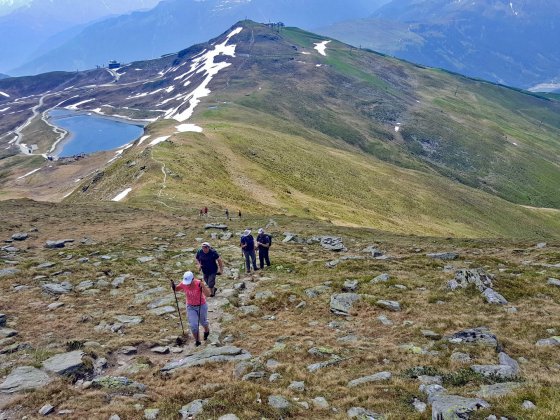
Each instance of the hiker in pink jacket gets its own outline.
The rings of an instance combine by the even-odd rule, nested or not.
[[[186,271],[183,276],[183,280],[177,287],[171,279],[171,284],[174,291],[183,291],[186,296],[186,300],[187,316],[191,331],[195,339],[196,346],[200,346],[199,327],[201,324],[204,329],[204,340],[207,340],[210,333],[208,319],[208,306],[206,302],[206,297],[210,296],[211,291],[203,281],[196,279],[191,271]]]

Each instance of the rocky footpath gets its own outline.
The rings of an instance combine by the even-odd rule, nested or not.
[[[560,289],[554,280],[560,277],[560,246],[525,242],[408,238],[281,218],[208,223],[204,220],[146,216],[141,214],[88,214],[86,223],[50,208],[48,223],[35,216],[33,225],[15,219],[3,225],[0,234],[5,243],[0,252],[0,418],[63,416],[71,418],[289,418],[462,418],[552,418],[559,391],[560,366],[556,354],[560,341]],[[182,272],[194,268],[194,255],[200,243],[209,239],[225,260],[226,271],[218,279],[218,295],[209,299],[210,338],[196,348],[189,334],[183,336],[169,279],[180,280]],[[239,234],[248,227],[255,229],[268,225],[275,238],[271,251],[272,267],[246,276],[238,245]],[[178,296],[185,329],[184,297]]]

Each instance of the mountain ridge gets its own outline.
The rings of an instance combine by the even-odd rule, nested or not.
[[[17,97],[33,95],[31,81],[59,79],[59,92],[52,92],[53,85],[43,85],[42,92],[51,91],[44,99],[43,110],[53,106],[73,106],[88,112],[161,119],[149,126],[143,146],[126,149],[95,183],[93,174],[83,178],[83,186],[66,199],[72,201],[109,200],[138,181],[127,200],[139,206],[174,206],[201,201],[209,185],[214,202],[233,207],[247,194],[256,209],[300,215],[309,214],[341,224],[370,225],[400,232],[470,235],[556,235],[555,213],[523,208],[518,205],[558,208],[556,197],[558,166],[553,157],[557,146],[554,135],[560,125],[557,114],[560,103],[540,96],[405,63],[294,28],[272,27],[245,21],[215,39],[157,60],[132,63],[112,73],[103,68],[82,73],[56,73],[8,81],[15,91],[0,82],[0,90]],[[201,173],[180,156],[185,154],[215,175],[202,190],[185,168]],[[24,113],[19,122],[3,119],[3,131],[25,122]],[[166,176],[166,185],[161,187],[162,164],[177,177]],[[125,163],[140,160],[147,169],[139,172]],[[43,179],[39,173],[24,179],[30,185]],[[203,154],[205,143],[213,145],[212,158]],[[162,138],[169,141],[145,149],[147,143]],[[24,109],[38,100],[30,98],[17,104]],[[196,124],[202,133],[180,132],[195,128],[188,124]],[[313,148],[326,158],[324,162],[314,158]],[[212,91],[211,96],[195,96],[204,89]],[[323,174],[331,173],[334,179],[326,183]],[[356,179],[365,189],[350,187]],[[397,178],[408,188],[399,189]],[[293,153],[299,149],[305,158]],[[324,56],[318,45],[325,45]],[[523,219],[523,230],[516,226]],[[189,142],[197,146],[189,151]]]

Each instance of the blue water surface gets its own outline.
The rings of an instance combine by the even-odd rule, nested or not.
[[[64,109],[54,109],[48,112],[51,123],[68,131],[72,136],[67,140],[58,156],[65,157],[86,153],[90,153],[115,149],[133,141],[142,136],[144,131],[143,126],[116,120],[93,114],[87,114]]]

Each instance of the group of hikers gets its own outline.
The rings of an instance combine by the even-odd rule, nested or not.
[[[208,339],[210,332],[208,318],[208,307],[206,297],[214,297],[216,293],[216,276],[222,274],[224,266],[222,258],[209,242],[203,242],[195,257],[198,271],[202,273],[204,281],[197,279],[191,271],[184,272],[181,283],[177,285],[171,280],[171,286],[175,292],[180,291],[184,292],[186,297],[186,309],[189,326],[197,346],[201,345],[199,330],[201,324],[204,330],[203,336],[205,341]],[[245,261],[245,269],[247,273],[251,273],[251,265],[254,271],[260,270],[256,264],[256,252],[258,248],[260,269],[264,269],[266,263],[267,268],[271,265],[269,257],[269,249],[272,243],[272,237],[265,233],[264,229],[260,228],[255,242],[250,229],[246,229],[240,239],[240,244]]]
[[[204,207],[199,210],[199,217],[208,217],[208,207]],[[226,219],[230,220],[230,216],[229,209],[225,209],[225,215]],[[242,217],[242,215],[241,210],[238,210],[238,216],[240,220]]]

